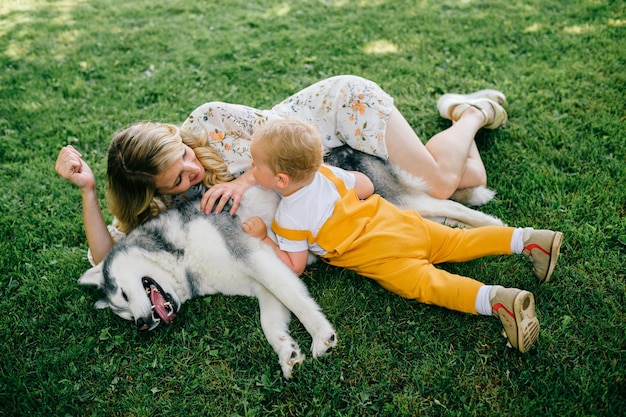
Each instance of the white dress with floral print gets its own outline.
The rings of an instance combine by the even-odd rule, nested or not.
[[[297,93],[275,106],[270,110],[260,110],[245,106],[218,102],[205,103],[193,111],[181,127],[191,131],[199,130],[207,132],[212,146],[219,151],[227,164],[231,173],[237,176],[251,167],[251,158],[249,149],[251,137],[256,127],[274,119],[285,118],[294,118],[306,121],[316,126],[319,130],[326,147],[331,148],[348,145],[354,149],[387,159],[388,155],[384,139],[387,121],[393,108],[393,99],[375,83],[360,77],[348,75],[342,75],[329,78],[314,84]]]

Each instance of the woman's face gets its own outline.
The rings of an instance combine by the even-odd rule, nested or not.
[[[196,157],[192,149],[186,145],[183,145],[185,151],[182,157],[169,168],[155,176],[155,183],[158,193],[165,195],[172,195],[184,193],[192,186],[201,183],[205,174],[204,168]]]

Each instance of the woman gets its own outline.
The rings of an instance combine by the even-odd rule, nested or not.
[[[324,145],[330,148],[346,144],[356,149],[387,159],[401,168],[423,179],[430,187],[433,197],[448,198],[456,189],[486,185],[486,172],[474,141],[475,134],[483,127],[493,129],[505,123],[507,116],[502,106],[505,96],[496,90],[485,90],[469,95],[445,94],[438,100],[437,107],[442,117],[453,121],[452,126],[434,136],[424,145],[394,105],[392,98],[373,82],[356,76],[337,76],[319,82],[299,92],[269,110],[259,110],[243,106],[217,102],[207,103],[194,110],[179,129],[174,125],[148,123],[136,124],[114,135],[109,150],[107,174],[109,209],[116,218],[115,228],[107,228],[98,203],[93,174],[77,150],[70,146],[63,148],[59,154],[55,168],[60,175],[81,189],[86,235],[94,263],[100,262],[112,248],[118,232],[127,233],[139,224],[182,199],[202,195],[201,209],[220,211],[228,201],[232,201],[231,214],[236,211],[246,188],[254,183],[254,177],[248,172],[251,162],[249,148],[251,136],[256,127],[270,120],[289,117],[304,120],[316,126],[324,139]]]

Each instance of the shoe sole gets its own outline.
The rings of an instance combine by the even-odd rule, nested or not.
[[[554,270],[556,266],[560,251],[560,247],[562,242],[563,234],[560,232],[555,232],[554,238],[552,242],[550,254],[550,260],[547,272],[545,278],[540,282],[545,283],[549,281]]]
[[[536,318],[534,297],[532,293],[525,291],[521,291],[515,299],[513,304],[517,333],[518,349],[522,354],[529,350],[538,338],[539,332],[539,323],[537,318]]]

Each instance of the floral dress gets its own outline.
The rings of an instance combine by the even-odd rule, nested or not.
[[[332,148],[347,145],[357,150],[387,159],[388,155],[384,139],[387,121],[393,108],[393,99],[375,83],[360,77],[348,75],[342,75],[329,78],[316,83],[293,95],[269,110],[260,110],[241,105],[218,102],[205,103],[193,111],[183,124],[181,128],[192,131],[205,131],[208,135],[212,146],[219,151],[233,175],[238,176],[251,167],[250,143],[252,134],[256,128],[270,120],[284,118],[293,118],[303,120],[317,126],[326,148]]]

